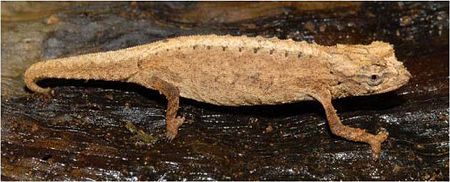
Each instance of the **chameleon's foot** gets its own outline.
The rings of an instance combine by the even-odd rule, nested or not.
[[[379,157],[381,152],[381,143],[383,143],[388,137],[388,132],[384,131],[379,131],[377,135],[372,135],[373,137],[368,140],[367,143],[371,145],[372,151],[372,155],[374,160],[378,160]]]
[[[170,121],[167,121],[166,128],[166,136],[167,140],[172,141],[176,136],[178,132],[178,128],[184,123],[185,118],[183,117],[177,116],[176,118]]]

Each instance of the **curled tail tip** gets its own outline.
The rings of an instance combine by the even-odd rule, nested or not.
[[[53,95],[52,94],[52,89],[50,88],[46,88],[40,87],[40,86],[36,84],[35,80],[31,79],[28,79],[26,76],[25,79],[24,79],[26,87],[31,91],[37,93],[49,96]]]
[[[51,96],[53,95],[53,90],[49,88],[44,88],[40,87],[40,90],[37,92],[44,95]]]
[[[26,84],[27,88],[33,92],[49,96],[53,95],[52,89],[50,88],[44,88],[39,86],[35,83],[30,83],[32,84]]]
[[[25,72],[23,76],[24,80],[26,86],[30,91],[45,95],[51,95],[51,89],[49,88],[44,88],[37,85],[36,80],[37,82],[40,78],[40,74],[42,74],[35,71],[36,67],[37,66],[41,63],[36,63],[29,67]]]

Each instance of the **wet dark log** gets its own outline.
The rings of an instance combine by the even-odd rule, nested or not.
[[[55,95],[49,99],[36,94],[20,95],[2,95],[1,167],[2,180],[184,180],[427,180],[449,180],[449,152],[448,31],[448,3],[428,2],[424,3],[353,3],[316,5],[312,8],[293,3],[282,3],[274,5],[263,3],[258,7],[243,3],[231,10],[250,13],[241,18],[229,15],[228,19],[213,19],[202,21],[195,19],[204,17],[192,13],[197,8],[209,8],[213,11],[223,11],[231,6],[190,3],[134,3],[123,6],[112,4],[95,4],[77,7],[72,13],[59,13],[60,25],[50,32],[43,43],[42,58],[50,58],[92,52],[118,49],[178,35],[206,33],[261,35],[312,41],[329,45],[337,43],[367,43],[373,40],[383,40],[393,43],[400,61],[404,62],[413,77],[409,84],[395,92],[372,96],[342,99],[333,101],[344,124],[366,129],[374,133],[380,128],[385,128],[391,135],[382,146],[383,150],[379,161],[372,161],[370,148],[367,144],[351,142],[334,136],[330,133],[322,107],[315,101],[275,106],[235,107],[220,107],[185,99],[181,100],[180,115],[186,116],[188,123],[182,126],[177,138],[171,142],[164,141],[164,116],[166,104],[164,97],[155,92],[136,85],[98,81],[46,80],[40,84],[54,87]],[[178,11],[178,16],[162,18]],[[275,13],[261,13],[261,9]],[[220,18],[221,14],[210,14]],[[100,11],[106,6],[111,9]]]

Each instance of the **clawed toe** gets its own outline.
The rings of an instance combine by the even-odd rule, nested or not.
[[[175,133],[167,131],[166,133],[166,137],[165,137],[168,142],[170,142],[176,137],[177,133]]]
[[[375,136],[377,140],[381,142],[381,143],[383,142],[388,138],[389,134],[386,130],[383,129],[382,131],[378,132],[379,133]]]
[[[174,120],[174,122],[178,127],[182,125],[184,123],[185,117],[183,117],[177,116]]]

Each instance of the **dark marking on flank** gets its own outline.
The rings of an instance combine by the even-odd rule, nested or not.
[[[255,53],[257,53],[260,48],[254,48],[253,51]]]
[[[207,46],[207,49],[210,50],[211,48],[211,46]]]
[[[222,50],[225,51],[227,47],[225,45],[224,47],[223,45]]]
[[[239,47],[239,52],[241,52],[243,48],[241,47]]]
[[[300,51],[297,56],[299,58],[303,57],[302,56],[302,53]]]
[[[197,47],[197,45],[194,45],[193,47],[194,51]]]
[[[288,57],[289,54],[287,50],[285,53],[285,57]]]
[[[274,53],[274,49],[271,49],[269,53],[272,54]]]

